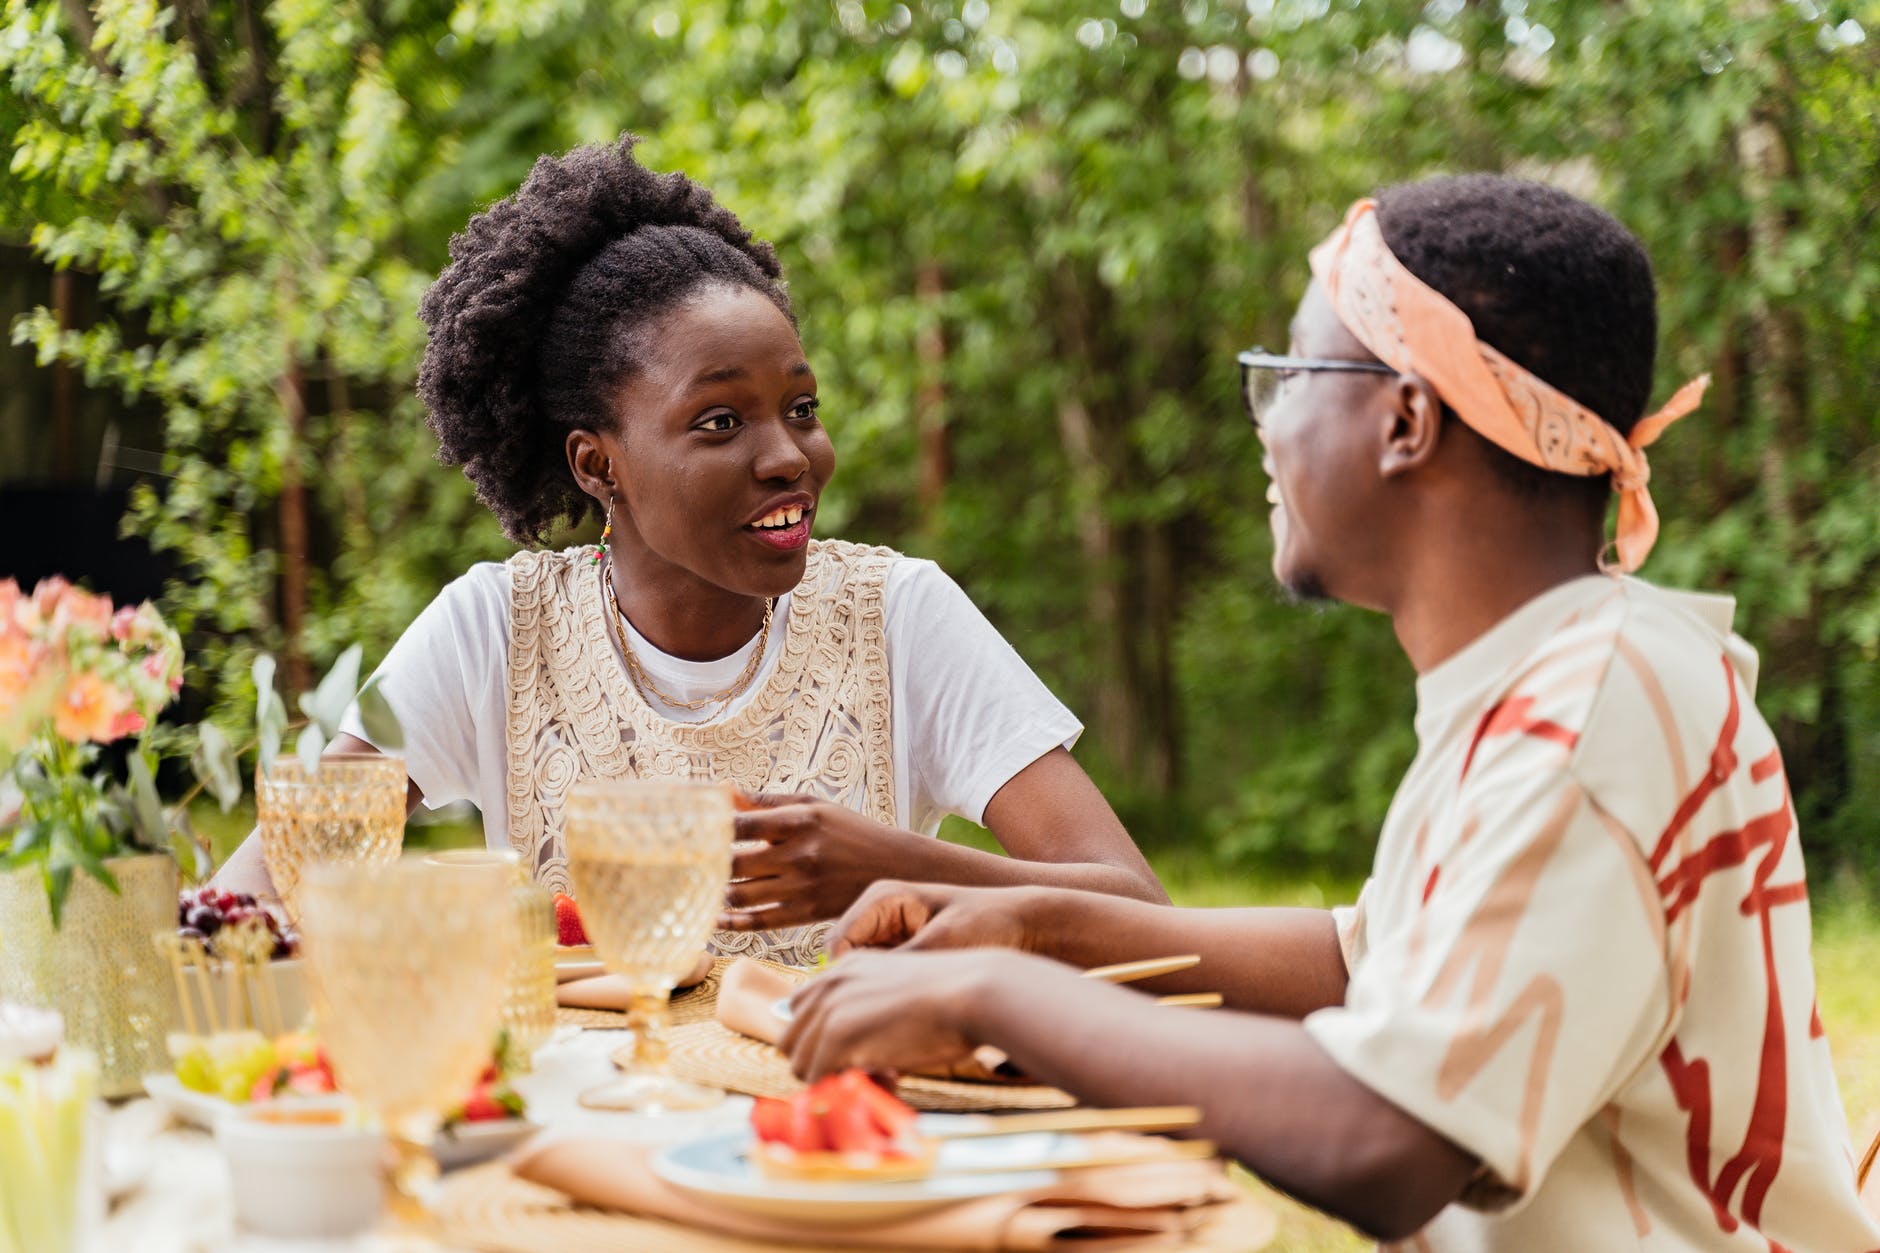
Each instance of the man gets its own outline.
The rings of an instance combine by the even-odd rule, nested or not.
[[[902,954],[852,953],[799,994],[787,1049],[806,1077],[851,1064],[890,1071],[948,1060],[984,1043],[1092,1105],[1194,1102],[1207,1112],[1201,1131],[1275,1184],[1378,1236],[1418,1249],[1875,1249],[1880,1232],[1859,1210],[1845,1125],[1814,1000],[1808,911],[1795,823],[1774,738],[1752,703],[1756,655],[1731,633],[1729,600],[1666,592],[1630,578],[1657,532],[1643,447],[1702,393],[1700,381],[1645,419],[1657,328],[1650,266],[1638,242],[1607,214],[1542,185],[1478,176],[1412,184],[1360,203],[1312,258],[1313,280],[1293,322],[1291,357],[1243,353],[1248,403],[1267,453],[1277,578],[1299,597],[1337,599],[1387,612],[1418,677],[1418,754],[1386,817],[1370,882],[1351,910],[1186,910],[1053,890],[877,885],[838,924],[839,949],[902,946]],[[1200,966],[1153,990],[1222,990],[1235,1014],[1156,1008],[1141,993],[1080,980],[1073,967],[1174,952],[1201,953]],[[1605,503],[1620,493],[1615,555],[1601,556]],[[939,952],[990,945],[1024,953]]]

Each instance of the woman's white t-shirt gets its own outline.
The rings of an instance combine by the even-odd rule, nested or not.
[[[884,588],[885,640],[891,687],[896,820],[904,828],[932,835],[948,812],[982,823],[986,804],[1011,777],[1055,747],[1071,748],[1083,730],[1079,720],[1059,702],[950,577],[930,560],[897,558]],[[488,846],[507,848],[507,670],[511,627],[509,568],[494,562],[478,564],[445,588],[400,637],[378,669],[380,689],[401,725],[404,742],[396,751],[431,809],[466,799],[482,810]],[[696,700],[736,683],[756,645],[756,636],[734,654],[704,663],[673,657],[657,649],[629,625],[631,648],[657,687],[680,700]],[[656,713],[676,722],[726,718],[751,699],[778,662],[792,598],[786,594],[776,604],[766,651],[754,680],[730,706],[688,712],[648,696]],[[341,730],[371,742],[354,710]]]

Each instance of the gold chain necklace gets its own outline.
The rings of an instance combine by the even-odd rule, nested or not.
[[[668,694],[657,686],[641,664],[629,642],[628,628],[615,591],[611,559],[605,574],[605,594],[611,610],[610,624],[621,649],[629,679],[643,699],[656,698],[669,707],[695,711],[721,702],[727,705],[748,689],[756,674],[766,651],[773,618],[774,598],[766,598],[763,619],[757,643],[743,671],[731,685],[716,693],[691,701],[681,700]]]

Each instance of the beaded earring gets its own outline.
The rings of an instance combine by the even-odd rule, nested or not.
[[[613,528],[612,522],[614,507],[614,500],[610,495],[606,507],[603,533],[593,555],[592,564],[599,565],[607,549],[607,542],[611,536]]]

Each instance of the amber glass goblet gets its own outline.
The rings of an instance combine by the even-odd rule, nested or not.
[[[309,771],[298,758],[282,755],[256,776],[257,824],[265,866],[290,918],[299,921],[299,887],[308,866],[330,862],[384,862],[400,856],[407,809],[407,770],[403,758],[370,753],[324,755],[316,771]]]
[[[302,936],[318,1033],[331,1061],[340,1088],[377,1117],[395,1153],[392,1174],[398,1216],[411,1226],[428,1226],[419,1193],[438,1173],[429,1148],[446,1111],[463,1100],[489,1060],[501,1019],[506,974],[514,939],[511,869],[502,865],[438,866],[414,857],[385,862],[326,863],[307,867],[301,887]]]
[[[511,899],[516,941],[509,960],[502,1013],[502,1029],[507,1039],[510,1058],[519,1069],[531,1069],[533,1054],[553,1035],[556,1019],[556,929],[552,896],[529,878],[514,850],[454,849],[430,853],[425,860],[447,868],[493,866],[505,869],[512,879]]]
[[[711,932],[730,877],[734,814],[729,790],[718,784],[668,780],[582,782],[571,789],[565,808],[565,842],[570,874],[586,932],[606,967],[629,982],[629,1026],[635,1038],[631,1060],[618,1080],[581,1095],[583,1106],[654,1114],[703,1108],[722,1100],[722,1092],[679,1080],[670,1073],[666,1037],[671,990],[694,963]]]

